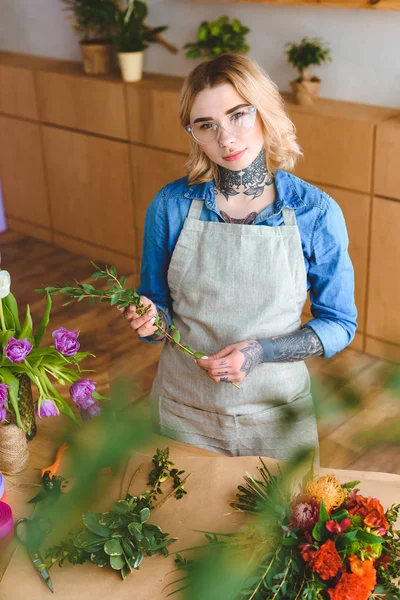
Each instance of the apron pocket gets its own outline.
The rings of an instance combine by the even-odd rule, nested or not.
[[[194,408],[186,405],[164,396],[158,396],[159,410],[159,421],[160,433],[179,441],[202,447],[206,447],[220,453],[226,453],[231,456],[237,456],[237,434],[235,421],[235,417],[227,415],[222,415]]]

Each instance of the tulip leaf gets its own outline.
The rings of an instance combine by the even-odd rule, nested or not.
[[[43,338],[47,328],[50,319],[50,315],[52,304],[51,296],[47,292],[46,304],[46,308],[38,330],[34,337],[36,346],[39,346]]]
[[[24,429],[21,421],[20,416],[18,405],[19,384],[19,380],[15,376],[8,368],[2,366],[1,371],[1,376],[4,383],[9,385],[10,387],[8,391],[10,400],[16,417],[16,422],[19,428]]]
[[[11,292],[1,301],[3,302],[5,321],[8,329],[15,329],[18,334],[21,329],[20,320],[19,322],[18,306],[17,302],[13,294]]]
[[[25,318],[24,323],[21,330],[19,334],[19,339],[21,340],[27,338],[28,340],[31,344],[35,344],[35,342],[32,331],[33,327],[33,324],[29,305],[27,305]]]

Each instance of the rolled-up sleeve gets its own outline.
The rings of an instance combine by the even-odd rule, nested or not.
[[[354,298],[354,271],[348,251],[348,236],[344,218],[341,210],[337,203],[324,192],[325,202],[315,222],[312,241],[312,254],[309,260],[308,280],[310,288],[311,312],[314,318],[305,324],[315,331],[322,343],[324,350],[324,357],[328,358],[336,354],[346,347],[353,340],[357,326],[357,311]]]
[[[168,250],[168,224],[165,206],[165,199],[164,188],[154,198],[146,212],[144,231],[144,237],[141,270],[141,282],[137,292],[142,296],[146,296],[156,305],[157,309],[161,310],[167,315],[170,326],[172,322],[172,302],[167,280],[167,275],[170,259],[170,254]],[[159,343],[164,340],[154,340],[144,337],[138,338],[149,343]]]

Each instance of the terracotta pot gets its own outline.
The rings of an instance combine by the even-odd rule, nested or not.
[[[91,75],[96,75],[107,74],[111,71],[112,63],[112,44],[110,43],[80,42],[83,62],[83,69],[86,74]]]
[[[290,82],[291,86],[296,98],[296,102],[301,105],[311,105],[315,103],[318,97],[321,82],[320,78],[314,77],[309,80],[303,80],[297,79]]]
[[[123,79],[126,82],[136,82],[142,79],[143,52],[119,52],[118,55],[119,64]]]

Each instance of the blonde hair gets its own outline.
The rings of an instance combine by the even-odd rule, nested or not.
[[[212,88],[221,84],[230,83],[243,98],[250,104],[255,105],[260,116],[264,132],[265,144],[266,167],[269,173],[279,168],[292,171],[298,158],[303,154],[296,140],[295,127],[286,112],[283,100],[276,85],[262,68],[253,60],[237,53],[228,53],[197,66],[187,77],[184,82],[181,94],[180,109],[180,117],[182,126],[190,125],[190,113],[197,95],[201,91],[206,88]],[[185,166],[190,184],[201,183],[213,180],[217,182],[219,173],[217,165],[207,157],[198,144],[191,137],[189,158]]]

